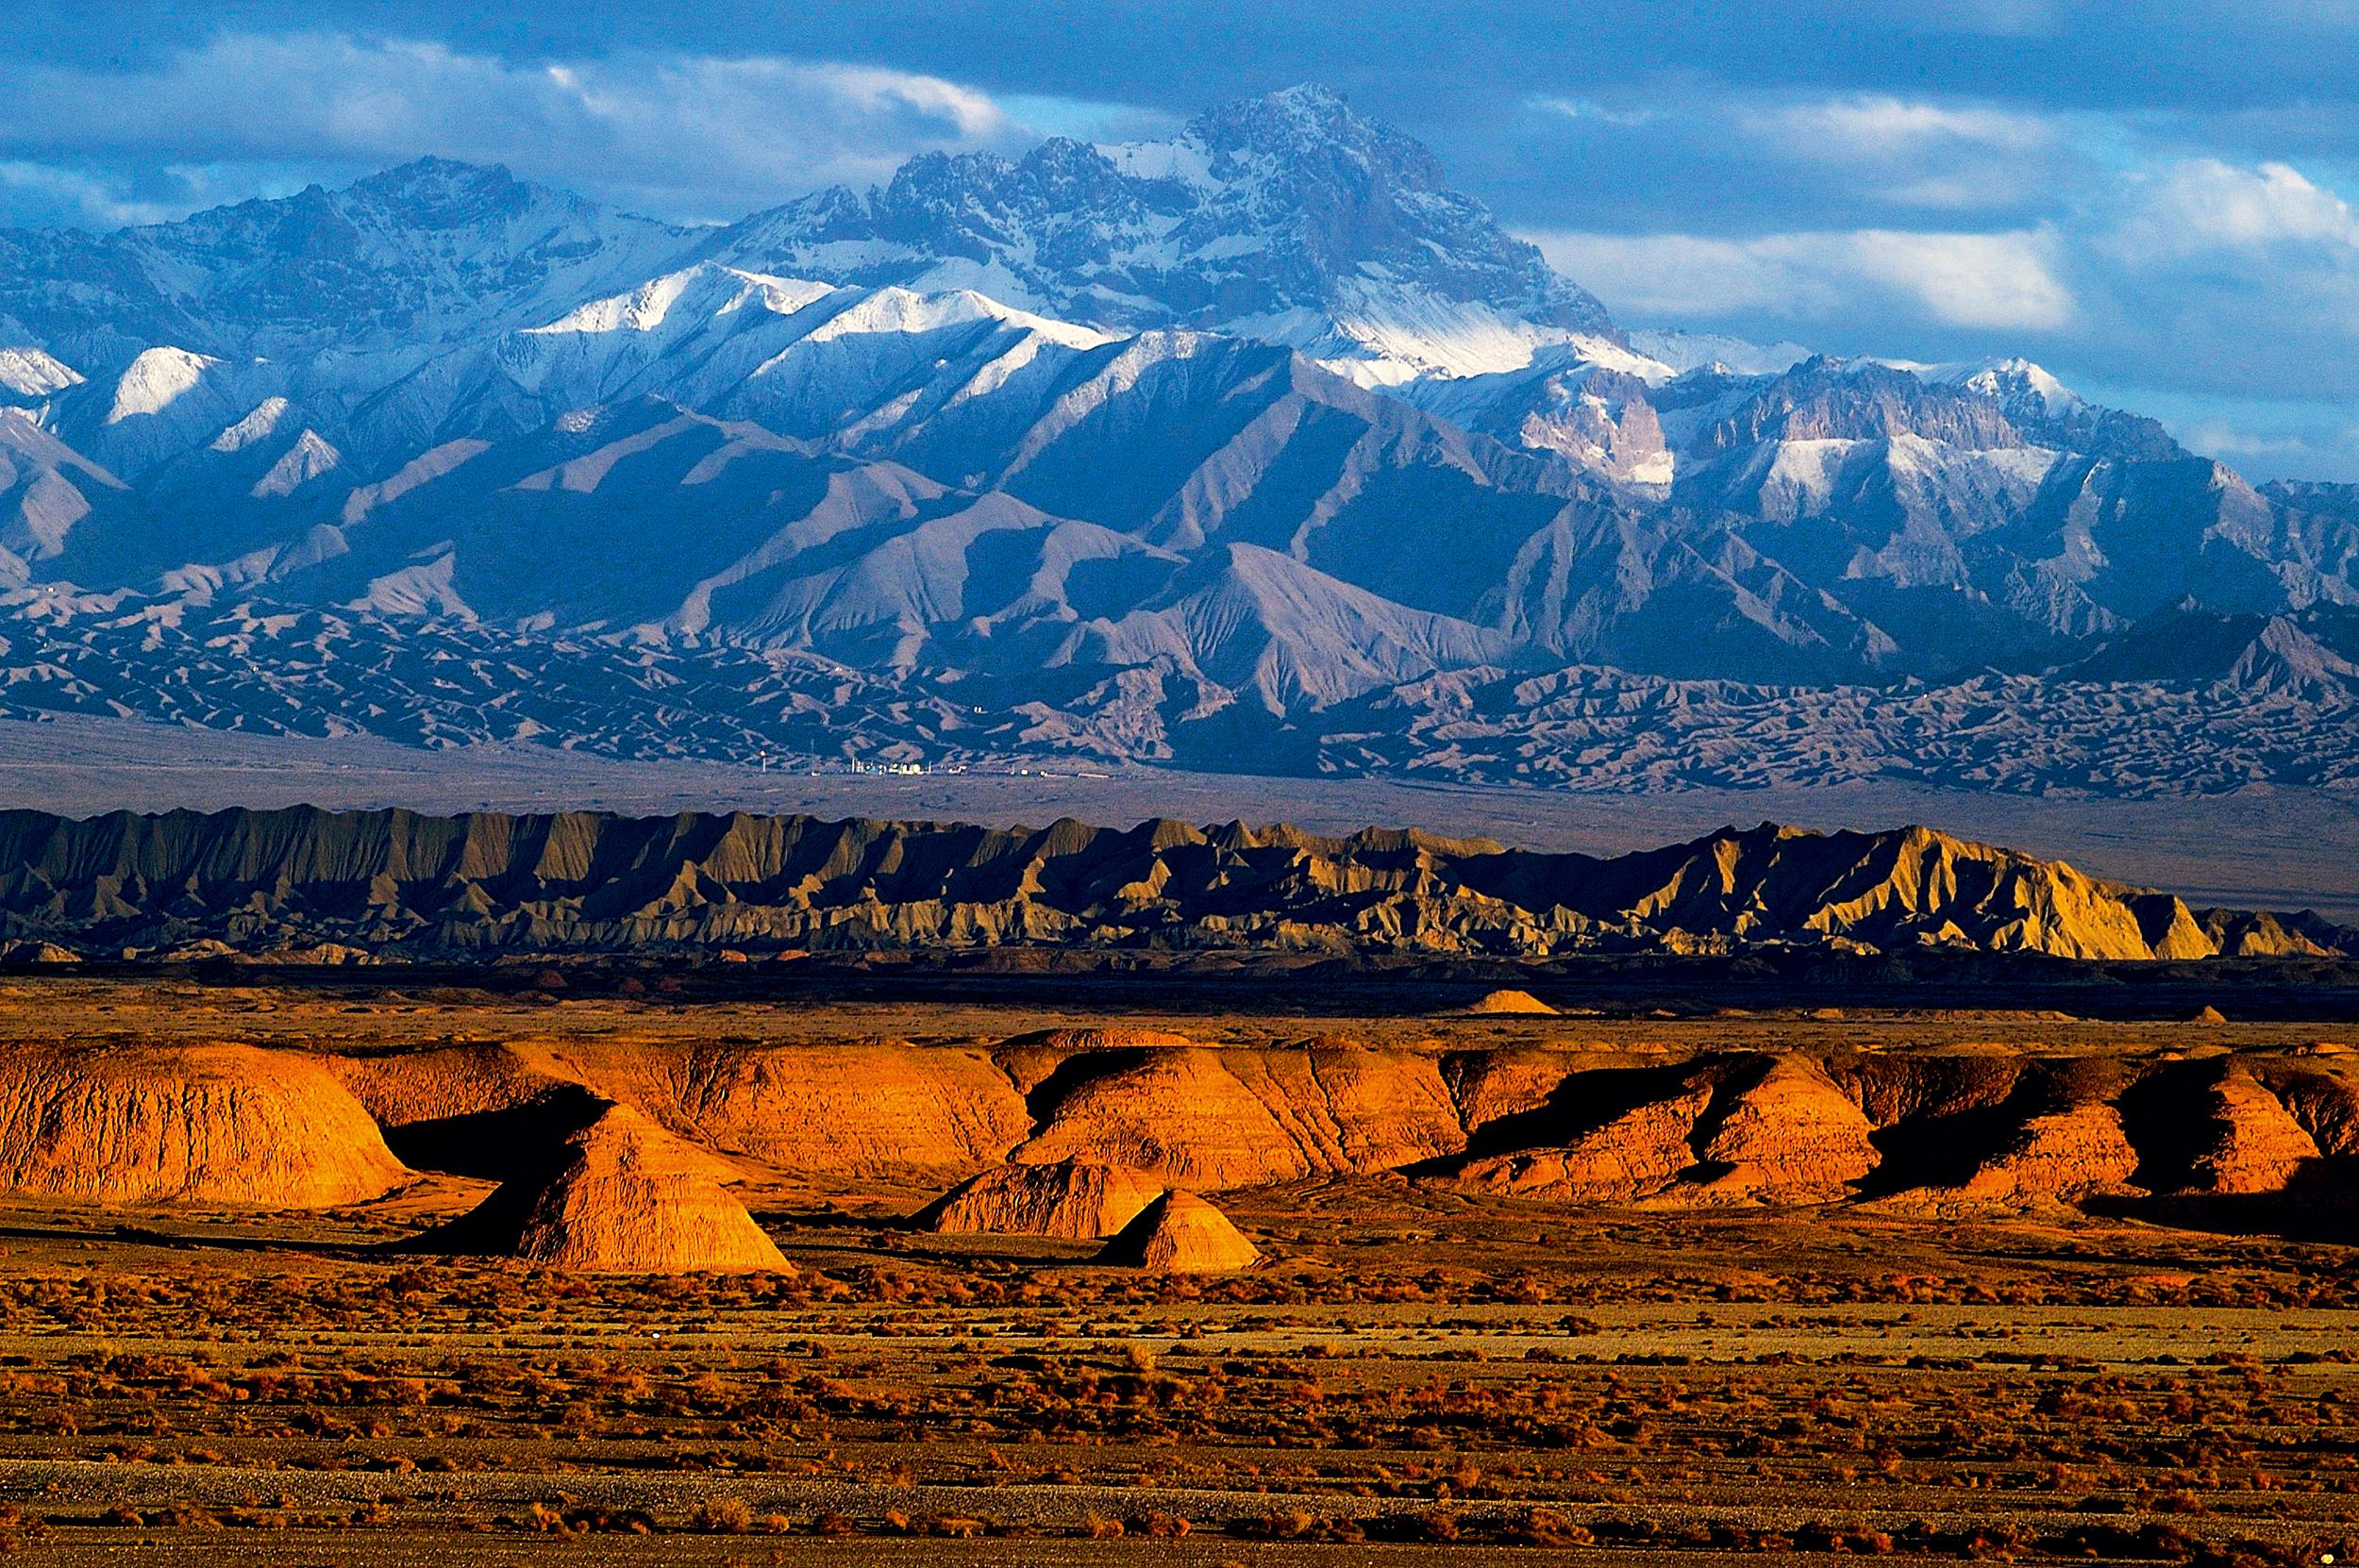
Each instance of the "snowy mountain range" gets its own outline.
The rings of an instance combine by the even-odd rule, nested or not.
[[[1447,184],[1430,153],[1311,87],[1210,112],[1167,142],[914,159],[878,191],[827,191],[718,229],[681,230],[472,166],[429,158],[357,183],[111,234],[0,232],[0,693],[20,708],[105,706],[157,716],[155,654],[195,625],[322,676],[276,683],[271,702],[186,701],[176,717],[605,744],[649,729],[588,697],[501,726],[496,687],[442,731],[382,679],[419,648],[490,647],[523,687],[618,692],[649,669],[697,690],[725,666],[782,695],[771,719],[729,702],[712,746],[786,745],[787,713],[861,693],[860,742],[940,755],[961,710],[992,717],[995,752],[1058,746],[1230,765],[1406,766],[1397,744],[1480,685],[1610,666],[1632,679],[1850,690],[1999,678],[2064,686],[2239,689],[2326,708],[2359,699],[2342,607],[2359,606],[2359,491],[2249,484],[2139,417],[2089,404],[2027,360],[1924,367],[1616,327],[1598,302]],[[192,657],[183,678],[247,689],[265,675]],[[1366,743],[1304,748],[1348,714]]]

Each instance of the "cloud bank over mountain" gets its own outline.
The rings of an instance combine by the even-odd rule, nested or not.
[[[1319,78],[1435,147],[1467,188],[1626,318],[1933,362],[2021,351],[2168,415],[2183,440],[2267,475],[2359,478],[2359,254],[2349,200],[2359,189],[2359,18],[2338,4],[2063,6],[2006,0],[1915,15],[1859,0],[1586,17],[1577,38],[1527,8],[1475,1],[1346,14],[1313,4],[1041,7],[830,5],[781,36],[766,8],[729,0],[659,18],[598,0],[544,17],[497,17],[443,3],[382,8],[258,0],[231,17],[134,0],[103,15],[40,4],[14,29],[10,94],[0,108],[0,224],[116,226],[358,176],[425,153],[492,163],[673,222],[723,219],[836,182],[864,188],[921,151],[1021,153],[1049,134],[1118,142],[1166,134],[1202,103]]]

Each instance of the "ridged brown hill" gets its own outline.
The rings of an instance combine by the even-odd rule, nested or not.
[[[1170,1274],[1226,1273],[1251,1267],[1261,1254],[1213,1204],[1187,1191],[1171,1191],[1152,1202],[1110,1241],[1096,1261]]]
[[[516,1257],[544,1267],[572,1271],[662,1274],[793,1270],[768,1236],[722,1184],[728,1172],[712,1156],[667,1133],[627,1106],[607,1106],[548,1155],[544,1168],[504,1183],[478,1209],[427,1240],[428,1246]]]
[[[1918,828],[1822,834],[1765,826],[1615,859],[1532,853],[1388,829],[1327,839],[1290,828],[1154,822],[1121,830],[1062,821],[1041,830],[740,814],[637,819],[587,813],[430,817],[399,810],[343,813],[300,809],[67,819],[37,812],[0,812],[0,938],[101,951],[187,949],[203,942],[282,956],[327,943],[399,958],[534,952],[785,947],[859,949],[1044,944],[1538,957],[1588,950],[1707,953],[1763,943],[1834,944],[1885,950],[1941,944],[2093,959],[2359,950],[2359,936],[2311,918],[2192,910],[2177,897],[2101,881],[2064,865]]]
[[[1149,1173],[1093,1160],[1068,1159],[1041,1164],[1010,1164],[988,1170],[955,1188],[914,1216],[916,1223],[936,1232],[1016,1234],[1076,1239],[1102,1239],[1115,1235],[1167,1191],[1163,1183]]]
[[[224,1044],[196,1046],[16,1050],[0,1059],[0,1189],[132,1204],[189,1201],[285,1208],[323,1208],[375,1199],[411,1179],[363,1107],[319,1059],[300,1053]]]
[[[2016,1208],[2105,1197],[2359,1193],[2359,1055],[2331,1045],[2227,1049],[2203,1024],[2188,1025],[2187,1050],[2138,1054],[2037,1039],[1916,1050],[1640,1050],[1581,1043],[1578,1024],[1532,1018],[1525,1041],[1371,1046],[1330,1037],[1282,1044],[1206,1044],[1148,1027],[1046,1030],[985,1045],[894,1043],[691,1046],[620,1039],[459,1045],[324,1059],[412,1166],[510,1181],[510,1196],[542,1193],[553,1173],[530,1162],[618,1104],[705,1157],[716,1182],[743,1168],[811,1184],[879,1180],[957,1190],[924,1219],[945,1227],[1083,1237],[1106,1233],[1167,1187],[1211,1193],[1289,1181],[1394,1173],[1451,1187],[1553,1202],[1665,1207],[1805,1206],[1860,1201]],[[486,1250],[511,1250],[523,1221],[516,1216]]]

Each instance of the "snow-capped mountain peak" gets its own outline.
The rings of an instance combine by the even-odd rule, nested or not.
[[[170,346],[159,346],[142,351],[118,379],[106,423],[112,425],[133,418],[159,414],[203,381],[206,372],[222,363],[218,359]]]
[[[2006,404],[2035,406],[2045,417],[2057,418],[2087,407],[2087,402],[2041,366],[2026,359],[2015,357],[1976,364],[1932,367],[1925,374],[1928,381],[1946,381]]]
[[[664,326],[685,301],[689,313],[700,319],[755,305],[776,315],[790,315],[834,291],[832,285],[767,275],[706,262],[657,276],[626,292],[590,300],[553,322],[522,329],[534,335],[597,334],[619,331],[650,332]]]
[[[1743,375],[1781,374],[1813,357],[1813,350],[1788,341],[1765,345],[1730,335],[1659,328],[1640,328],[1629,330],[1626,338],[1631,349],[1664,365],[1673,374],[1714,369]]]
[[[293,444],[255,484],[249,493],[256,499],[290,496],[309,483],[342,467],[342,453],[314,431],[307,428],[301,431]]]
[[[576,195],[518,180],[503,169],[427,158],[332,192],[315,185],[286,198],[258,199],[105,236],[0,230],[0,331],[96,372],[121,365],[159,342],[214,358],[295,358],[330,350],[410,350],[549,319],[587,296],[617,292],[675,267],[693,235],[671,225],[618,212]],[[71,292],[44,285],[60,275],[80,280]]]
[[[1549,269],[1535,247],[1504,232],[1481,203],[1447,189],[1438,160],[1417,142],[1354,112],[1335,92],[1301,86],[1211,111],[1169,141],[1102,146],[1052,138],[1016,160],[987,154],[921,156],[865,195],[834,189],[752,217],[712,238],[706,254],[747,269],[867,286],[900,284],[928,293],[967,288],[1029,310],[1114,334],[1167,326],[1228,332],[1297,346],[1367,382],[1422,374],[1470,374],[1527,364],[1536,347],[1579,332],[1610,339],[1613,329],[1597,300]]]

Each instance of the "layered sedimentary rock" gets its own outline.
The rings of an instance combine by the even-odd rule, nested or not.
[[[916,1223],[935,1232],[1016,1234],[1074,1239],[1102,1239],[1115,1235],[1165,1193],[1163,1182],[1146,1172],[1091,1160],[1066,1159],[1046,1163],[1000,1166],[972,1177],[920,1212]]]
[[[611,1106],[559,1145],[544,1170],[504,1185],[439,1239],[449,1249],[498,1253],[559,1270],[663,1274],[792,1270],[775,1244],[722,1184],[728,1172],[709,1155],[666,1133],[628,1107]]]
[[[317,1209],[375,1199],[411,1179],[365,1109],[318,1059],[297,1053],[226,1045],[18,1051],[0,1061],[0,1189],[134,1204],[182,1201]]]
[[[1456,1052],[1443,1059],[1442,1073],[1470,1136],[1479,1137],[1494,1124],[1542,1109],[1575,1072],[1594,1069],[1613,1059],[1531,1045],[1513,1045],[1488,1049]]]
[[[673,1129],[721,1149],[788,1169],[823,1168],[848,1175],[964,1173],[1002,1159],[1031,1127],[1023,1095],[984,1052],[887,1042],[871,1043],[802,1044],[771,1048],[569,1047],[561,1064],[598,1093],[634,1106]]]
[[[458,1120],[511,1110],[541,1099],[577,1080],[528,1045],[477,1043],[411,1051],[380,1052],[360,1057],[327,1058],[327,1065],[381,1126],[395,1127]]]
[[[1578,1136],[1563,1147],[1524,1150],[1468,1162],[1460,1175],[1464,1185],[1497,1193],[1569,1202],[1626,1204],[1665,1193],[1698,1159],[1692,1142],[1698,1119],[1713,1097],[1708,1083],[1631,1108]]]
[[[755,1047],[621,1041],[527,1042],[340,1059],[335,1068],[383,1125],[405,1128],[500,1116],[570,1094],[627,1104],[680,1137],[791,1171],[928,1179],[964,1175],[1003,1159],[1031,1129],[1022,1093],[983,1052],[885,1043]]]
[[[1306,1049],[1236,1051],[1197,1048],[1086,1054],[1071,1059],[1046,1087],[1058,1092],[1041,1131],[1016,1151],[1015,1159],[1030,1163],[1079,1157],[1129,1165],[1171,1180],[1220,1188],[1286,1180],[1318,1173],[1373,1172],[1410,1164],[1464,1147],[1464,1128],[1432,1057],[1316,1043]]]
[[[1716,1097],[1710,1113],[1718,1120],[1698,1150],[1708,1171],[1703,1184],[1716,1196],[1777,1204],[1831,1202],[1843,1196],[1877,1165],[1880,1156],[1870,1138],[1874,1128],[1860,1106],[1843,1093],[1818,1064],[1803,1058],[1774,1059],[1757,1077]]]
[[[2209,1134],[2189,1173],[2190,1189],[2219,1193],[2254,1193],[2282,1190],[2304,1165],[2321,1157],[2313,1136],[2298,1123],[2276,1095],[2245,1073],[2232,1069],[2222,1076],[2209,1095]]]
[[[1072,946],[1539,957],[1586,951],[1720,952],[1766,943],[1888,950],[1937,945],[2094,959],[2207,958],[2242,926],[2215,910],[2205,924],[2178,898],[2096,879],[2064,865],[1926,830],[1819,834],[1766,826],[1616,859],[1531,853],[1389,829],[1327,839],[1290,828],[1151,822],[1125,831],[1062,821],[1041,830],[740,814],[630,819],[601,815],[426,817],[404,811],[335,813],[301,809],[68,819],[30,812],[0,812],[0,940],[100,951],[192,952],[203,942],[256,956],[334,947],[392,958],[539,952]],[[2311,946],[2341,944],[2346,935],[2311,919]]]
[[[1870,1119],[1817,1062],[1799,1056],[1711,1063],[1643,1091],[1633,1104],[1590,1108],[1583,1126],[1561,1146],[1526,1148],[1468,1161],[1458,1175],[1461,1184],[1494,1192],[1578,1202],[1715,1205],[1727,1203],[1820,1204],[1843,1199],[1879,1162]],[[1579,1108],[1578,1080],[1560,1089],[1559,1100]]]
[[[409,1181],[410,1168],[502,1182],[500,1195],[444,1242],[592,1268],[772,1267],[727,1186],[742,1178],[877,1191],[876,1182],[956,1188],[922,1218],[940,1228],[1097,1239],[1114,1233],[1173,1186],[1202,1193],[1383,1172],[1510,1199],[1643,1207],[1819,1206],[1868,1200],[1912,1206],[2032,1207],[2095,1197],[2359,1193],[2359,1068],[2337,1043],[2234,1050],[2193,1024],[2186,1047],[2133,1054],[2106,1043],[1883,1050],[1470,1045],[1488,1029],[1461,1024],[1462,1041],[1368,1046],[1334,1037],[1276,1044],[1205,1044],[1153,1029],[1040,1031],[998,1043],[701,1044],[613,1036],[370,1051],[349,1057],[252,1045],[25,1047],[0,1064],[0,1189],[101,1199],[314,1206],[368,1200]]]
[[[2324,1042],[2312,1044],[2304,1053],[2309,1061],[2269,1063],[2256,1069],[2256,1073],[2317,1144],[2322,1155],[2336,1158],[2359,1157],[2359,1077],[2351,1066],[2351,1053],[2340,1042]]]
[[[1192,1193],[1174,1190],[1152,1203],[1110,1242],[1097,1257],[1097,1262],[1171,1274],[1223,1273],[1247,1268],[1260,1259],[1259,1250],[1213,1205]]]
[[[2005,1205],[2082,1198],[2091,1193],[2126,1192],[2139,1168],[2139,1156],[2127,1136],[2120,1113],[2110,1105],[2091,1100],[2035,1116],[2023,1125],[1999,1151],[1981,1162],[1956,1193],[1966,1199]]]

